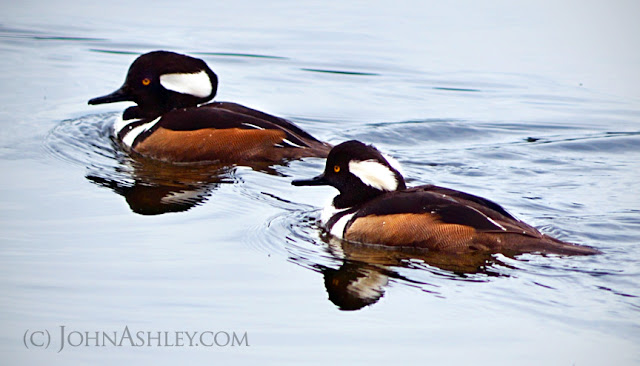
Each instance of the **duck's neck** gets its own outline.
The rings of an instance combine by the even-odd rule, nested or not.
[[[133,106],[126,109],[123,114],[122,119],[126,121],[136,119],[154,119],[169,111],[148,110],[143,109],[138,106]]]
[[[387,192],[367,186],[364,188],[360,187],[359,189],[345,192],[342,192],[333,199],[333,206],[337,209],[345,209],[359,205],[363,203],[371,200],[377,197],[386,193]]]

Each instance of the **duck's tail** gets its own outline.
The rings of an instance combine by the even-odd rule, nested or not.
[[[592,247],[565,242],[547,235],[543,234],[540,238],[530,240],[523,244],[522,249],[523,252],[536,252],[544,254],[573,255],[590,255],[601,254],[602,252]]]

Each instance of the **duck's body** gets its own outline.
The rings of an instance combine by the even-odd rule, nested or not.
[[[324,157],[328,153],[329,147],[314,138],[287,120],[266,114],[234,103],[222,102],[215,102],[194,107],[171,110],[159,117],[123,120],[114,125],[114,133],[117,138],[127,149],[151,158],[174,162],[189,162],[212,161],[227,163],[234,163],[282,160],[313,156]]]
[[[311,180],[293,182],[294,185],[332,185],[341,191],[322,214],[322,223],[333,236],[355,242],[400,247],[404,246],[424,248],[430,250],[454,253],[486,252],[513,255],[529,252],[535,252],[574,255],[599,253],[595,249],[564,242],[541,233],[533,227],[515,218],[499,205],[486,199],[451,189],[430,185],[419,186],[407,189],[402,176],[377,149],[353,140],[336,146],[329,154],[324,174]]]
[[[330,149],[329,145],[318,140],[289,121],[235,103],[221,102],[206,103],[215,97],[218,81],[217,77],[202,60],[166,51],[156,51],[141,56],[131,65],[124,85],[112,94],[90,100],[90,105],[123,101],[133,101],[138,105],[126,109],[121,120],[114,125],[114,134],[127,150],[152,158],[172,162],[194,162],[213,161],[225,163],[236,163],[266,161],[277,161],[311,156],[326,157]]]

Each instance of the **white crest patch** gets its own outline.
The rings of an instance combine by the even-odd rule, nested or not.
[[[377,189],[387,191],[395,191],[398,187],[398,182],[393,171],[386,166],[381,164],[375,160],[367,160],[363,161],[353,161],[349,162],[349,168],[350,172],[360,179],[365,184]]]
[[[141,125],[134,128],[125,135],[122,141],[127,147],[131,148],[137,136],[153,127],[160,119],[162,117],[159,117],[154,120],[150,122]]]
[[[382,153],[382,155],[392,167],[396,170],[402,175],[404,176],[404,173],[401,164],[394,158],[386,154]]]
[[[202,98],[210,96],[212,92],[212,86],[210,78],[204,70],[197,73],[183,73],[165,74],[160,76],[160,83],[164,88],[183,94],[192,95],[196,97]]]

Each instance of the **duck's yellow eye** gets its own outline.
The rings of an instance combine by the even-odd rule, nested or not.
[[[339,173],[341,169],[339,165],[335,165],[333,169],[335,171],[333,172]]]
[[[142,84],[145,86],[148,86],[151,82],[152,81],[148,78],[146,78],[142,80]]]

